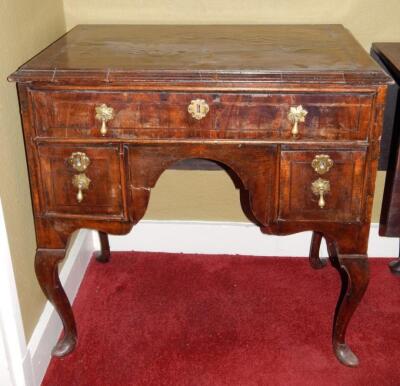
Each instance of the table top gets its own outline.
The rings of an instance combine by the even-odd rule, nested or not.
[[[261,77],[265,80],[278,81],[288,81],[317,80],[324,77],[333,81],[345,81],[352,78],[365,79],[373,83],[386,83],[388,78],[347,30],[341,25],[132,25],[78,25],[58,40],[25,64],[9,78],[13,80],[53,80],[65,76],[84,77],[89,75],[94,80],[112,81],[113,77],[125,75],[144,77],[164,76],[178,73],[193,77],[222,76],[227,75]]]

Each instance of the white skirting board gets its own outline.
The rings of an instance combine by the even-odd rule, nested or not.
[[[113,251],[146,251],[184,253],[215,254],[234,254],[264,256],[281,256],[304,257],[308,256],[311,238],[311,232],[303,232],[288,236],[272,236],[261,233],[258,227],[250,223],[236,222],[211,222],[189,221],[156,221],[146,220],[135,226],[130,234],[125,236],[110,236],[110,246]],[[370,257],[393,257],[398,255],[400,241],[396,238],[385,238],[378,235],[379,224],[371,224],[369,248],[368,253]],[[324,240],[321,249],[321,256],[327,257],[326,245]]]
[[[169,221],[158,221],[144,220],[134,227],[131,233],[125,236],[110,236],[111,251],[149,251],[195,253],[206,254],[235,254],[265,256],[281,256],[304,257],[308,256],[311,237],[311,232],[304,232],[289,236],[273,236],[262,234],[257,226],[249,223],[225,222]],[[34,378],[32,385],[39,386],[42,380],[50,360],[50,353],[61,332],[61,323],[51,304],[47,303],[28,345],[28,358],[31,362]],[[78,290],[92,253],[99,248],[97,233],[86,230],[81,230],[60,273],[60,278],[70,300],[73,301]],[[397,238],[383,238],[378,236],[378,224],[372,224],[370,233],[369,256],[374,257],[396,257],[400,246]],[[321,256],[327,256],[325,242],[321,249]]]

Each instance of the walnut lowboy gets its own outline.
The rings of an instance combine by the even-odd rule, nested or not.
[[[214,161],[225,168],[240,191],[242,208],[250,220],[257,224],[264,233],[282,235],[305,231],[314,231],[309,263],[316,269],[326,264],[318,258],[318,247],[322,236],[327,240],[330,259],[343,281],[333,324],[333,348],[338,359],[347,366],[357,366],[358,360],[345,341],[347,326],[368,285],[369,274],[366,256],[383,109],[388,79],[373,63],[341,26],[221,26],[217,27],[129,26],[79,26],[18,70],[10,79],[17,81],[29,169],[38,246],[35,262],[36,273],[43,291],[56,308],[64,324],[64,335],[53,350],[53,355],[62,356],[72,351],[77,343],[76,325],[70,304],[59,282],[57,264],[63,259],[71,233],[82,227],[99,230],[102,249],[97,255],[98,261],[107,262],[110,256],[107,234],[127,234],[144,215],[149,201],[151,190],[164,170],[185,159],[201,158]],[[108,42],[120,40],[128,52],[114,55]],[[132,48],[136,43],[141,47],[154,41],[154,53]],[[199,53],[195,70],[191,68],[195,50]],[[314,64],[325,55],[326,60],[319,67]],[[175,63],[167,61],[175,51]],[[204,41],[210,46],[205,54]],[[299,62],[305,71],[297,71]],[[236,48],[238,55],[230,55]]]

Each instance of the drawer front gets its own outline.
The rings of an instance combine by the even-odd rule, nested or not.
[[[363,195],[363,188],[365,161],[365,150],[359,150],[327,151],[319,149],[313,150],[285,150],[281,152],[280,175],[279,218],[287,220],[298,220],[350,222],[359,222],[362,211]]]
[[[123,218],[124,214],[123,197],[122,192],[123,186],[121,178],[119,147],[115,146],[83,146],[39,145],[38,149],[42,187],[42,209],[45,215],[63,216],[74,215],[107,216]]]
[[[38,135],[43,136],[70,137],[102,137],[101,129],[107,129],[103,133],[105,137],[154,139],[167,138],[262,139],[313,139],[332,140],[339,139],[366,140],[371,117],[372,93],[279,93],[257,94],[229,93],[182,93],[130,92],[119,91],[111,92],[46,91],[32,90],[32,95],[35,127]],[[292,133],[294,126],[293,116],[289,118],[290,109],[300,106],[308,112],[298,124],[298,134],[294,137]],[[188,111],[189,104],[197,99],[207,104],[204,117],[194,117]],[[104,124],[98,115],[96,119],[96,108],[103,104],[112,110],[112,114],[108,115]],[[194,105],[192,109],[202,111],[202,106]]]

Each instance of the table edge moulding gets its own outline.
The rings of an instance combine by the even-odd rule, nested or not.
[[[71,233],[81,228],[98,230],[102,249],[97,255],[98,261],[107,262],[111,256],[107,234],[126,235],[145,214],[151,191],[163,171],[180,161],[190,159],[207,159],[215,162],[226,170],[240,191],[242,208],[247,216],[266,234],[285,235],[305,231],[314,231],[309,260],[313,268],[322,268],[326,263],[319,259],[317,248],[322,237],[326,238],[331,264],[338,270],[342,285],[333,319],[332,348],[339,361],[348,366],[357,367],[359,360],[345,341],[346,329],[367,287],[369,279],[367,249],[386,89],[391,80],[369,57],[346,29],[339,25],[239,25],[181,26],[79,25],[11,74],[8,80],[17,82],[32,196],[37,243],[35,271],[43,292],[54,306],[63,322],[64,333],[52,352],[54,356],[64,356],[76,348],[77,330],[71,306],[59,281],[58,264],[64,257]]]

